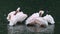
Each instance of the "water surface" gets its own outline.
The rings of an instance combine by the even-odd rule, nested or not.
[[[49,25],[49,26],[45,28],[33,26],[29,26],[21,25],[17,25],[13,27],[9,27],[8,25],[8,34],[22,34],[22,33],[26,34],[30,33],[30,34],[34,33],[35,34],[53,34],[54,32],[54,25]]]

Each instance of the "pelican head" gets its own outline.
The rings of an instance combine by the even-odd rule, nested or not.
[[[44,13],[44,11],[42,10],[41,11],[40,9],[39,14],[41,17]]]

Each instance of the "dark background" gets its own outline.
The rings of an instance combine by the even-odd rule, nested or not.
[[[50,10],[49,11],[48,15],[49,14],[50,14],[54,17],[56,24],[55,22],[55,27],[54,34],[59,34],[59,32],[60,26],[59,28],[60,24],[60,18],[59,20],[60,16],[60,0],[0,0],[0,34],[7,34],[7,23],[8,25],[6,18],[8,13],[12,11],[18,9],[16,8],[21,7],[21,9],[22,11],[30,16],[32,13],[37,12],[42,9],[45,11],[45,14],[46,14],[46,11]]]

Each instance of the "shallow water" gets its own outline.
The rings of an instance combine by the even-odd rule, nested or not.
[[[9,26],[8,27],[8,34],[22,34],[22,33],[26,34],[30,33],[31,34],[31,33],[38,34],[53,34],[54,32],[54,25],[49,25],[49,26],[45,28],[33,26],[29,26],[21,25],[17,25],[13,27]]]

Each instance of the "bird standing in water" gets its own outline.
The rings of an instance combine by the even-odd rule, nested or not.
[[[54,24],[55,23],[53,17],[51,15],[47,15],[43,17],[41,16],[45,13],[44,12],[43,10],[40,10],[39,13],[35,13],[30,16],[26,21],[26,25],[31,24],[31,25],[36,24],[40,25],[42,27],[47,27],[48,25],[48,23]]]
[[[44,12],[45,11],[41,10],[37,13],[32,14],[28,19],[27,17],[26,24],[26,25],[31,24],[36,24],[37,23],[37,19],[35,18],[38,18],[42,16]]]
[[[24,14],[20,9],[20,7],[18,7],[16,11],[13,11],[8,14],[7,19],[9,21],[9,25],[12,26],[16,24],[17,22],[21,22],[25,20],[27,18],[27,14]]]

